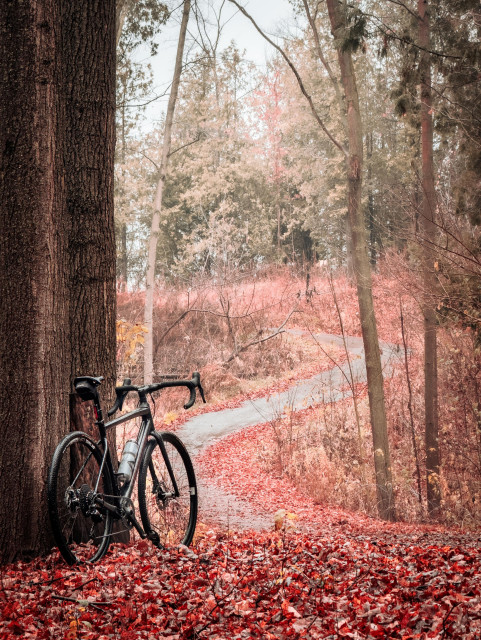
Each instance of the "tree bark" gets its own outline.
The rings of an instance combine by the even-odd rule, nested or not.
[[[45,553],[51,546],[47,517],[45,482],[48,464],[58,439],[68,429],[68,370],[67,332],[68,310],[66,306],[64,225],[61,145],[58,133],[59,118],[57,25],[59,18],[58,0],[26,0],[0,3],[0,278],[2,294],[0,298],[0,324],[3,330],[0,345],[0,440],[0,563]]]
[[[183,13],[178,43],[173,79],[166,116],[162,152],[162,156],[154,204],[154,209],[148,248],[148,258],[146,280],[146,289],[144,315],[144,324],[147,330],[144,346],[144,384],[150,384],[153,380],[153,306],[157,244],[160,226],[160,219],[162,204],[163,189],[167,170],[171,143],[173,120],[182,69],[182,61],[191,2],[188,0],[184,0]]]
[[[423,305],[424,325],[425,429],[427,500],[428,513],[432,517],[438,516],[441,504],[440,469],[440,461],[438,437],[438,395],[437,372],[437,332],[436,313],[433,302],[433,298],[436,286],[436,278],[434,268],[435,255],[432,249],[435,245],[436,233],[435,219],[436,215],[436,199],[433,162],[433,129],[431,83],[431,69],[429,56],[430,44],[429,6],[428,0],[418,0],[419,28],[419,44],[421,48],[420,75],[421,121],[422,189],[422,205],[420,227],[423,238],[423,276],[424,296]]]
[[[348,184],[348,216],[353,254],[353,266],[355,274],[366,363],[371,424],[374,450],[374,458],[379,515],[385,520],[395,521],[395,510],[383,384],[383,379],[377,330],[372,294],[372,281],[364,218],[361,205],[363,149],[362,128],[357,87],[351,52],[341,47],[346,34],[346,18],[341,4],[336,0],[327,0],[327,6],[339,62],[342,84],[345,94],[347,110],[347,124],[348,152],[346,158],[346,169]]]
[[[102,398],[112,401],[116,377],[115,364],[116,343],[115,326],[116,313],[114,211],[115,83],[116,44],[115,39],[115,0],[85,0],[81,2],[62,2],[62,49],[66,139],[64,154],[67,219],[69,226],[68,246],[70,267],[69,285],[71,302],[70,311],[70,376],[87,375],[102,375],[105,379],[102,385]]]
[[[115,32],[116,0],[83,0],[83,2],[62,2],[62,85],[66,132],[63,156],[65,171],[66,220],[68,224],[69,280],[70,303],[69,318],[70,382],[78,375],[104,376],[100,396],[109,407],[113,404],[116,375],[116,251],[114,217],[115,94],[116,44]],[[70,430],[82,430],[98,438],[92,407],[83,405],[75,393],[70,393]],[[114,467],[116,463],[115,431],[111,430],[108,436]],[[129,542],[129,533],[125,532],[115,537],[116,542]]]
[[[0,378],[2,385],[0,408],[2,446],[0,452],[0,562],[45,553],[51,546],[46,505],[45,482],[54,447],[68,430],[70,377],[83,373],[104,374],[111,396],[115,379],[115,248],[113,218],[113,176],[115,84],[115,0],[62,3],[57,0],[28,0],[0,3],[0,119],[0,280],[3,288],[0,298],[0,320],[4,333],[0,346]]]

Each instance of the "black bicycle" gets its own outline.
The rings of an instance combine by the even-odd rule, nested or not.
[[[195,402],[197,389],[205,402],[199,374],[194,372],[191,380],[169,380],[139,387],[131,385],[130,379],[125,379],[122,386],[116,387],[116,402],[108,412],[108,417],[121,410],[128,392],[138,392],[139,403],[137,408],[106,423],[103,419],[98,389],[103,377],[80,376],[74,380],[75,390],[83,401],[92,401],[100,438],[97,442],[84,432],[76,431],[65,436],[55,450],[49,471],[47,488],[48,508],[54,538],[61,553],[68,564],[99,561],[106,553],[113,535],[135,528],[142,539],[148,538],[159,548],[191,543],[196,526],[198,498],[194,469],[188,453],[180,439],[171,432],[155,432],[147,395],[168,387],[186,386],[190,391],[190,399],[183,407],[189,409]],[[126,442],[118,469],[115,474],[107,438],[108,430],[136,418],[142,418],[137,437]],[[132,495],[138,477],[138,506],[142,524],[137,520]]]

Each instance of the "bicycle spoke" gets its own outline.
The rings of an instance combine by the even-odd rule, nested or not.
[[[49,511],[55,540],[62,554],[68,563],[73,564],[77,562],[93,562],[102,557],[108,547],[112,524],[110,512],[103,512],[97,501],[97,495],[111,494],[110,477],[105,467],[101,472],[100,468],[102,456],[97,446],[84,434],[74,433],[64,438],[55,452],[49,475],[48,488]],[[98,494],[94,489],[98,483]]]
[[[190,544],[195,527],[197,508],[197,500],[195,478],[191,462],[185,449],[178,439],[172,433],[162,434],[166,453],[168,457],[178,491],[174,492],[174,487],[161,448],[155,440],[150,442],[143,461],[139,478],[139,504],[142,521],[147,533],[156,534],[161,545],[165,547],[174,546],[181,543]]]

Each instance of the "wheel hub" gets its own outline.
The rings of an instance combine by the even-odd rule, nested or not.
[[[94,522],[102,522],[102,517],[100,513],[96,507],[94,503],[96,495],[94,491],[90,489],[90,488],[87,484],[83,484],[78,491],[78,497],[79,505],[83,513],[86,517],[90,517]]]
[[[166,508],[170,501],[172,501],[175,496],[173,492],[168,492],[166,486],[161,482],[157,482],[153,488],[152,492],[155,498],[158,508],[163,510]]]

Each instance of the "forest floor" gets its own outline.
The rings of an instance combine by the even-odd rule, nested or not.
[[[199,469],[201,477],[207,473],[233,494],[248,495],[253,508],[272,515],[269,526],[255,530],[241,531],[201,520],[192,549],[182,548],[160,552],[143,540],[127,545],[113,545],[104,560],[93,566],[66,567],[57,552],[28,564],[20,562],[2,569],[0,599],[2,610],[0,638],[130,639],[139,638],[180,640],[208,638],[220,640],[306,638],[455,638],[473,640],[481,638],[481,536],[437,527],[390,524],[335,508],[316,505],[281,478],[259,476],[259,470],[250,464],[247,442],[260,434],[252,428],[224,439],[206,452]]]
[[[192,547],[159,551],[146,542],[137,540],[128,545],[113,544],[102,561],[92,566],[66,567],[57,551],[31,562],[18,562],[0,569],[0,638],[120,639],[211,640],[343,638],[452,639],[481,640],[481,532],[421,524],[389,523],[334,505],[333,495],[316,497],[286,475],[284,462],[275,457],[289,452],[290,437],[294,441],[310,423],[315,407],[306,406],[295,411],[294,431],[280,432],[281,422],[266,418],[214,441],[206,448],[194,444],[195,466],[203,496],[196,535]],[[263,367],[264,376],[251,378],[212,364],[201,371],[210,403],[187,414],[174,413],[183,398],[174,395],[166,404],[156,403],[166,425],[182,434],[188,419],[214,421],[213,416],[289,389],[323,369],[345,363],[345,353],[337,346],[328,354],[321,354],[316,343],[306,353],[306,340],[289,333],[270,349],[244,358],[253,371]],[[383,339],[400,344],[402,338],[394,316],[400,304],[399,284],[380,279],[377,290],[380,334]],[[324,295],[290,326],[295,329],[340,333],[327,284]],[[360,336],[352,288],[336,281],[346,332]],[[323,416],[336,439],[346,424],[346,416],[342,413]],[[336,445],[348,461],[357,456],[343,447],[355,442],[355,424]],[[402,477],[404,458],[400,457],[407,433],[401,431],[397,443],[397,477]],[[186,327],[181,326],[176,352],[181,360]],[[322,479],[325,490],[333,494],[338,489],[328,475]],[[287,358],[296,353],[293,367],[279,368],[280,357]],[[279,326],[284,315],[279,312],[279,318],[266,318],[265,327]],[[358,395],[360,410],[365,409],[365,389],[361,386]],[[320,464],[314,467],[315,483],[325,471]],[[351,401],[330,397],[330,407]],[[269,293],[277,289],[267,280],[264,289]],[[410,327],[415,326],[417,314],[411,311]],[[405,486],[413,487],[411,473]],[[130,434],[117,434],[120,442]],[[392,398],[400,397],[393,386]],[[193,323],[193,336],[200,332]],[[356,493],[355,480],[349,487]]]
[[[224,518],[209,512],[204,503],[193,546],[160,552],[143,540],[127,545],[112,545],[104,560],[93,566],[67,567],[56,552],[30,563],[20,562],[3,568],[0,575],[0,638],[131,639],[136,638],[182,640],[206,638],[217,640],[308,638],[398,638],[407,639],[448,638],[481,640],[481,536],[476,533],[424,525],[392,524],[317,502],[294,487],[286,477],[266,472],[259,463],[259,453],[272,436],[272,423],[268,421],[225,436],[196,456],[198,478],[219,496],[224,496]],[[249,513],[242,526],[238,526],[239,504],[244,504]],[[243,398],[230,399],[229,406],[239,406]],[[249,397],[262,396],[262,389],[253,390]]]

